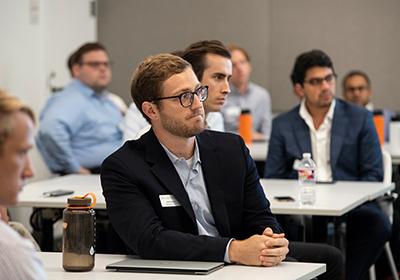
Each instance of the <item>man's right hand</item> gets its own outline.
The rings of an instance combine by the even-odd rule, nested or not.
[[[260,258],[262,250],[267,249],[266,241],[270,238],[265,235],[254,235],[244,240],[233,240],[230,245],[228,253],[230,261],[236,263],[247,265],[259,266],[263,264]]]
[[[285,233],[274,233],[271,228],[267,227],[262,234],[267,237],[268,241],[266,243],[266,248],[261,251],[261,255],[260,259],[263,266],[274,266],[280,263],[285,259],[287,254],[289,251],[288,247],[289,241],[285,237]]]
[[[266,228],[262,235],[254,235],[247,239],[239,241],[240,240],[233,240],[230,245],[228,253],[231,262],[247,265],[260,266],[275,266],[282,262],[286,257],[289,250],[288,247],[289,241],[284,237],[284,233],[277,234],[273,232],[271,228]]]

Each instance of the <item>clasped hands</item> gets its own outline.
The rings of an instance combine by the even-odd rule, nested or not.
[[[262,235],[254,235],[244,240],[233,240],[229,247],[229,257],[232,262],[246,265],[261,266],[266,266],[268,267],[277,265],[283,261],[289,251],[288,246],[289,242],[285,237],[284,233],[277,234],[273,232],[271,228],[267,227],[264,231]]]

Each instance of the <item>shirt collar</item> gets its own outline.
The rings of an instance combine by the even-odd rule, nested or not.
[[[373,110],[374,112],[374,106],[372,102],[369,102],[369,103],[365,105],[365,107],[367,110],[372,112]]]
[[[308,121],[306,120],[312,121],[312,117],[306,107],[305,103],[305,99],[303,98],[301,102],[300,107],[299,113],[302,118],[306,121]],[[336,106],[336,102],[335,98],[334,98],[331,103],[330,107],[324,119],[324,123],[327,120],[331,121],[333,119],[335,104]]]
[[[182,157],[178,157],[174,154],[165,146],[161,143],[160,143],[163,148],[167,154],[167,155],[171,161],[174,165],[179,162],[184,161],[186,161],[186,159]],[[197,140],[195,137],[195,148],[193,156],[193,163],[192,165],[193,169],[197,169],[197,163],[201,164],[200,156],[199,151]]]
[[[231,82],[230,84],[231,92],[229,94],[241,96],[242,95],[238,89],[239,88],[235,87]],[[244,95],[248,95],[250,91],[250,81],[247,86],[247,88],[244,94]]]
[[[98,97],[106,97],[106,96],[108,93],[107,89],[100,92],[97,92],[95,91],[91,88],[78,79],[73,79],[72,84],[74,86],[78,88],[79,90],[79,92],[81,92],[85,95],[89,97],[93,97],[91,96]]]

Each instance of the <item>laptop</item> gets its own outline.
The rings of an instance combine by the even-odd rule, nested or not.
[[[105,269],[126,272],[158,273],[180,274],[184,274],[205,275],[210,273],[223,267],[225,263],[221,262],[211,262],[189,261],[161,260],[156,260],[142,259],[136,256],[131,256],[124,260],[107,265]]]

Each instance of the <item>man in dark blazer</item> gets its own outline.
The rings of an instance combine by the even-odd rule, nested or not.
[[[147,58],[136,70],[132,81],[131,92],[134,102],[151,124],[153,128],[138,140],[128,141],[118,150],[107,158],[102,165],[101,180],[111,222],[120,236],[131,250],[145,258],[214,261],[221,261],[251,265],[275,266],[285,259],[288,252],[288,242],[275,218],[270,211],[269,204],[261,187],[255,166],[242,139],[236,135],[205,130],[203,101],[207,98],[207,87],[199,83],[189,63],[176,56],[164,54]],[[340,279],[341,261],[335,251],[328,246],[301,244],[291,248],[291,255],[302,261],[328,262],[329,272],[320,279]]]
[[[297,59],[291,77],[295,92],[302,100],[300,105],[274,119],[265,168],[264,177],[269,178],[278,178],[297,179],[296,165],[302,158],[303,153],[311,153],[317,165],[317,179],[323,181],[341,180],[360,181],[382,181],[383,177],[382,157],[379,143],[372,119],[372,115],[364,109],[334,98],[335,92],[335,79],[336,75],[330,58],[319,49],[301,54]],[[366,276],[369,268],[377,259],[390,235],[390,225],[387,217],[379,208],[375,202],[369,202],[351,211],[347,216],[347,242],[346,261],[347,279],[361,279]]]
[[[336,98],[332,122],[330,142],[330,164],[332,171],[332,180],[369,181],[383,181],[383,164],[381,151],[371,115],[367,110]],[[297,179],[297,171],[293,167],[296,160],[301,160],[303,153],[312,151],[309,128],[304,120],[299,114],[300,104],[290,111],[277,117],[274,121],[274,134],[269,143],[269,152],[266,163],[265,170],[265,177],[270,178],[282,178]]]
[[[152,129],[137,141],[130,141],[103,162],[101,176],[102,184],[111,221],[122,238],[129,247],[143,257],[167,259],[223,261],[227,252],[231,261],[247,264],[255,264],[276,265],[284,259],[288,251],[288,242],[283,236],[279,225],[269,210],[268,203],[259,185],[253,163],[244,144],[239,137],[208,131],[204,132],[204,111],[202,103],[207,96],[207,88],[200,85],[189,64],[182,59],[171,55],[160,55],[146,59],[136,71],[131,88],[133,99],[152,125]],[[207,188],[193,194],[188,190],[199,175],[204,178],[204,184]],[[199,227],[210,228],[214,227],[219,236],[198,235]],[[187,170],[176,166],[170,159],[173,154],[182,165],[192,158],[193,163]],[[199,211],[201,192],[206,192],[209,209]],[[187,177],[184,185],[179,171],[188,173],[182,175]],[[232,237],[238,239],[231,241],[229,253],[226,248]],[[277,248],[265,245],[267,241],[274,243]],[[160,82],[149,82],[149,78],[158,79]],[[265,250],[265,255],[255,248]],[[199,155],[195,162],[196,150]],[[201,171],[196,167],[201,164]],[[263,235],[264,229],[268,234]]]

